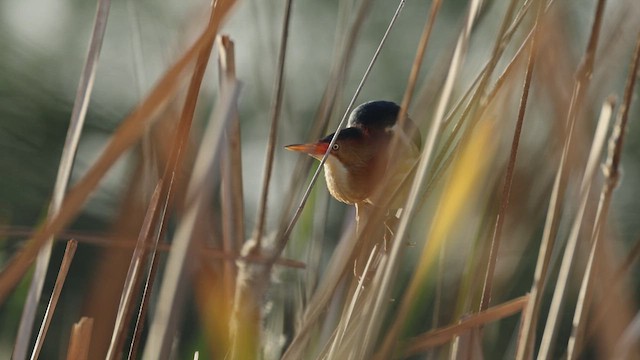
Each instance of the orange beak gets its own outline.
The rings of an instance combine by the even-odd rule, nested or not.
[[[302,152],[307,154],[319,160],[322,159],[328,148],[329,143],[319,142],[318,143],[304,144],[297,144],[285,146],[285,149],[292,151]]]

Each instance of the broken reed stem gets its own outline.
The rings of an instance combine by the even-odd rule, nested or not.
[[[110,8],[111,0],[98,0],[96,14],[88,51],[80,78],[69,125],[53,190],[52,199],[48,211],[50,217],[60,210],[67,190],[72,169],[93,88],[97,66],[104,37]],[[39,250],[33,275],[23,310],[12,356],[14,360],[21,360],[26,358],[34,322],[50,260],[53,241],[52,235]]]
[[[87,360],[88,358],[90,344],[93,326],[93,318],[82,317],[79,322],[73,325],[70,337],[70,340],[66,360]]]
[[[532,355],[535,332],[537,327],[538,315],[550,259],[558,229],[561,209],[569,170],[567,157],[572,144],[573,132],[577,118],[578,112],[582,107],[583,101],[593,69],[595,54],[597,47],[605,4],[604,0],[598,0],[596,8],[589,41],[581,62],[577,70],[565,126],[567,130],[561,158],[555,178],[544,228],[531,290],[531,301],[528,302],[523,319],[522,332],[519,337],[516,359],[523,360]]]
[[[213,45],[213,38],[199,52],[189,84],[179,123],[162,179],[158,183],[155,195],[155,201],[150,203],[142,230],[138,242],[152,244],[150,254],[153,260],[149,264],[143,292],[143,298],[138,313],[138,319],[145,317],[146,308],[142,306],[148,303],[147,297],[149,288],[153,285],[153,280],[149,276],[154,273],[157,265],[156,254],[156,247],[159,240],[165,233],[167,221],[175,194],[175,186],[178,181],[177,177],[183,164],[185,149],[188,141],[200,89],[210,56]],[[125,284],[129,286],[124,288],[122,301],[117,315],[117,319],[107,355],[107,359],[114,359],[121,353],[124,342],[124,330],[131,321],[133,307],[134,296],[140,292],[139,285],[143,275],[141,268],[145,266],[148,255],[141,244],[136,257],[132,257],[130,268]],[[134,332],[133,341],[130,345],[130,353],[137,347],[136,343],[139,339],[139,331],[142,324],[137,322]],[[214,26],[216,6],[211,7],[208,27]],[[123,296],[129,292],[128,298]],[[187,202],[191,200],[187,197]]]
[[[188,291],[187,276],[192,268],[190,258],[196,231],[202,222],[202,211],[213,193],[216,182],[213,176],[213,170],[215,166],[219,166],[218,157],[223,130],[229,122],[233,113],[231,104],[237,101],[238,93],[238,87],[231,84],[225,87],[226,91],[217,98],[213,115],[206,128],[196,156],[187,190],[184,213],[181,218],[172,240],[172,250],[168,255],[165,269],[158,295],[158,301],[151,324],[144,351],[144,359],[165,359],[169,357],[178,322],[184,309],[182,305]]]
[[[235,359],[254,358],[258,356],[260,347],[261,302],[270,276],[271,268],[269,264],[261,275],[261,279],[257,280],[256,267],[252,264],[244,263],[238,265],[232,309],[229,326],[230,340],[230,358]],[[282,21],[282,29],[278,54],[276,77],[273,84],[273,90],[271,102],[270,125],[264,164],[262,186],[257,212],[256,224],[250,241],[246,242],[241,251],[246,255],[260,255],[262,251],[262,241],[266,219],[268,197],[273,167],[273,163],[283,96],[284,86],[283,81],[289,36],[289,29],[291,21],[292,0],[287,0],[284,7],[284,15]],[[260,286],[256,286],[256,282],[261,282]]]
[[[55,283],[54,288],[45,313],[34,347],[31,357],[31,360],[38,359],[50,324],[54,314],[56,307],[70,267],[77,248],[77,241],[72,239],[68,241],[57,278]]]
[[[544,1],[538,0],[538,4],[535,22],[533,26],[533,35],[530,47],[522,93],[519,107],[517,120],[512,141],[511,149],[503,186],[500,206],[496,220],[491,242],[487,268],[484,279],[481,299],[479,311],[486,310],[489,306],[491,299],[493,280],[497,259],[498,251],[500,246],[502,231],[510,199],[514,173],[521,133],[527,106],[532,76],[537,55],[537,44]]]
[[[174,189],[177,181],[176,176],[180,171],[183,161],[185,148],[188,140],[200,88],[211,52],[213,41],[210,41],[201,51],[197,59],[188,89],[180,120],[177,126],[176,136],[172,145],[171,152],[162,179],[158,182],[155,202],[150,203],[143,228],[138,239],[139,243],[152,243],[151,254],[155,259],[155,246],[164,232],[167,224],[166,220],[169,215],[175,193]],[[130,295],[123,298],[117,317],[116,323],[107,355],[107,359],[114,359],[121,353],[124,339],[124,329],[130,323],[133,307],[134,294],[139,293],[139,285],[143,275],[141,269],[145,264],[148,254],[144,251],[144,246],[140,245],[140,251],[131,260],[129,273],[126,279],[123,294],[129,293]],[[148,265],[154,268],[154,261]],[[148,274],[152,273],[150,268]]]
[[[162,77],[146,99],[141,102],[116,130],[101,155],[87,172],[85,176],[78,181],[67,194],[60,211],[50,215],[18,254],[14,256],[0,274],[0,303],[2,303],[22,278],[34,260],[39,250],[53,234],[57,233],[73,220],[97,185],[101,181],[105,174],[122,154],[140,139],[148,127],[148,121],[175,91],[184,72],[202,48],[212,41],[222,20],[233,5],[234,0],[217,0],[216,5],[216,15],[214,21],[172,67]]]
[[[603,168],[605,179],[601,192],[600,201],[598,206],[594,228],[592,232],[592,245],[586,269],[583,278],[574,315],[572,334],[568,344],[568,359],[574,359],[579,356],[582,348],[586,325],[586,317],[592,297],[593,285],[593,267],[600,255],[599,245],[603,238],[609,212],[612,195],[620,181],[620,162],[631,103],[638,74],[640,59],[640,33],[637,38],[635,49],[632,58],[625,88],[623,102],[620,107],[615,125],[609,141],[608,157]],[[617,282],[619,278],[614,278],[612,282]],[[614,100],[610,100],[612,108]]]
[[[452,340],[456,337],[469,330],[516,314],[523,310],[530,296],[526,295],[487,309],[472,315],[456,324],[433,330],[421,335],[412,338],[408,340],[403,356],[407,357],[419,354],[431,348],[442,345]]]
[[[228,254],[237,254],[245,240],[244,227],[244,198],[242,184],[241,130],[238,109],[234,108],[231,122],[225,130],[223,155],[221,160],[222,164],[222,175],[220,191],[222,214],[222,250]],[[219,85],[220,92],[227,91],[222,88],[227,81],[236,81],[235,49],[233,41],[226,34],[217,37]],[[233,299],[235,289],[236,267],[234,263],[223,262],[223,286],[225,294],[224,299]]]
[[[257,253],[261,252],[263,234],[266,220],[267,204],[269,189],[273,167],[273,162],[277,137],[279,120],[281,111],[284,86],[283,79],[289,33],[289,29],[291,18],[292,0],[286,0],[280,42],[280,47],[278,51],[278,57],[276,78],[273,85],[273,90],[271,103],[270,126],[263,172],[263,177],[261,194],[257,212],[256,225],[252,237],[255,241],[255,245],[253,251]]]

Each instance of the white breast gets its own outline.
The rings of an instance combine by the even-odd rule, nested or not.
[[[362,193],[361,189],[355,189],[349,186],[350,182],[348,171],[338,159],[333,156],[329,156],[324,166],[325,173],[325,177],[329,191],[333,197],[342,202],[349,204],[353,204],[362,201],[367,195]]]

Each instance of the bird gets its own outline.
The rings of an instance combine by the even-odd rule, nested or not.
[[[338,201],[356,206],[356,221],[359,217],[358,212],[362,206],[386,207],[389,212],[402,207],[408,193],[405,179],[412,171],[419,158],[422,143],[420,133],[415,123],[408,116],[404,119],[402,127],[398,126],[398,117],[401,109],[399,105],[391,101],[377,100],[363,103],[355,108],[349,115],[347,127],[338,132],[337,138],[324,165],[325,180],[330,194]],[[305,153],[319,160],[323,158],[336,133],[333,133],[313,143],[286,145],[287,150]],[[398,138],[394,152],[391,148],[392,139],[396,133]],[[378,189],[383,183],[385,188]]]

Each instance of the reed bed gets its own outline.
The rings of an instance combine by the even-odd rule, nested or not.
[[[637,77],[640,60],[640,9],[635,0],[572,2],[553,0],[389,2],[344,0],[320,5],[290,0],[267,4],[257,1],[221,0],[180,4],[183,25],[175,29],[169,64],[154,73],[147,50],[145,5],[129,1],[125,7],[99,0],[74,100],[68,100],[67,132],[47,195],[36,205],[40,218],[12,216],[23,199],[4,190],[0,218],[3,246],[0,252],[0,356],[13,358],[122,359],[475,359],[640,358],[637,261],[639,245],[639,182]],[[285,152],[282,144],[312,141],[344,127],[350,110],[361,102],[383,98],[396,101],[418,126],[424,143],[413,173],[403,181],[408,194],[390,237],[385,227],[386,207],[350,207],[331,199],[323,183],[322,162]],[[112,120],[100,150],[83,148],[100,96],[102,50],[119,10],[128,18],[132,66],[139,98]],[[110,214],[90,217],[98,195],[114,178],[119,185]],[[91,161],[81,162],[85,150],[93,153]]]

